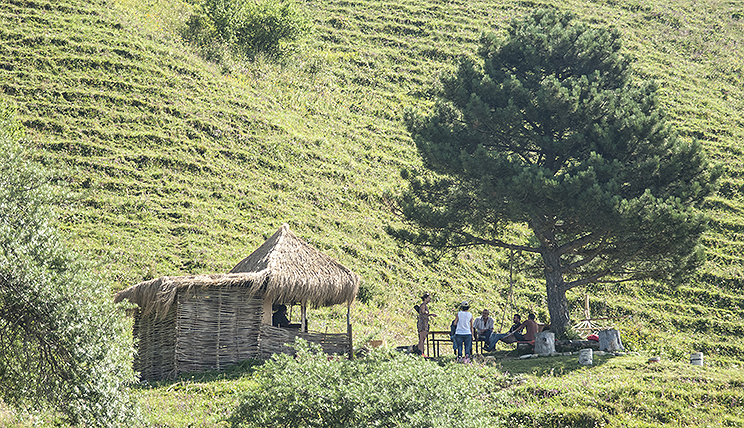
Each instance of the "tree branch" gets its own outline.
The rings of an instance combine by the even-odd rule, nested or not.
[[[570,270],[585,266],[595,259],[606,247],[607,239],[610,234],[605,234],[595,251],[594,251],[587,256],[576,262],[561,268],[561,271],[564,273]],[[563,245],[559,250],[561,255],[577,249],[595,240],[596,233],[591,233],[583,237]]]
[[[540,253],[540,249],[529,246],[511,244],[500,240],[491,240],[477,237],[472,235],[465,232],[457,232],[457,233],[468,238],[468,239],[472,241],[472,245],[487,245],[502,248],[528,252],[535,253]]]

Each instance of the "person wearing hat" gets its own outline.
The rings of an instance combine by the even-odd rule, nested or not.
[[[462,359],[463,355],[463,344],[464,346],[464,356],[467,361],[472,353],[473,323],[473,318],[472,313],[469,312],[469,303],[466,301],[461,304],[460,309],[456,316],[454,321],[456,324],[455,337],[454,337],[457,350],[458,359]]]

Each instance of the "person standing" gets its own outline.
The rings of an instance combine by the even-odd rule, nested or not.
[[[429,331],[429,319],[436,316],[436,314],[429,312],[428,305],[431,300],[431,297],[429,293],[424,293],[422,296],[422,302],[419,306],[418,315],[417,328],[419,336],[418,348],[420,354],[424,354],[425,341]]]
[[[469,310],[469,303],[466,301],[461,303],[460,310],[455,317],[455,321],[457,325],[455,333],[455,339],[457,347],[458,360],[463,357],[463,344],[464,346],[464,355],[467,361],[470,357],[472,350],[473,324],[473,317]]]

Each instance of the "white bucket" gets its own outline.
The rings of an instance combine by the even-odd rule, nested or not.
[[[593,363],[593,351],[590,347],[586,349],[581,349],[579,352],[579,364],[584,365],[592,365]]]
[[[702,352],[694,352],[696,353],[691,353],[690,360],[691,365],[702,366],[704,365],[704,357]]]

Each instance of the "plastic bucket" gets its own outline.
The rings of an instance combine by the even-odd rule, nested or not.
[[[592,365],[593,363],[593,351],[590,347],[586,349],[581,349],[579,352],[579,363],[582,365]]]
[[[704,365],[704,357],[702,352],[694,352],[696,353],[691,353],[690,359],[690,363],[693,365],[702,366]]]

